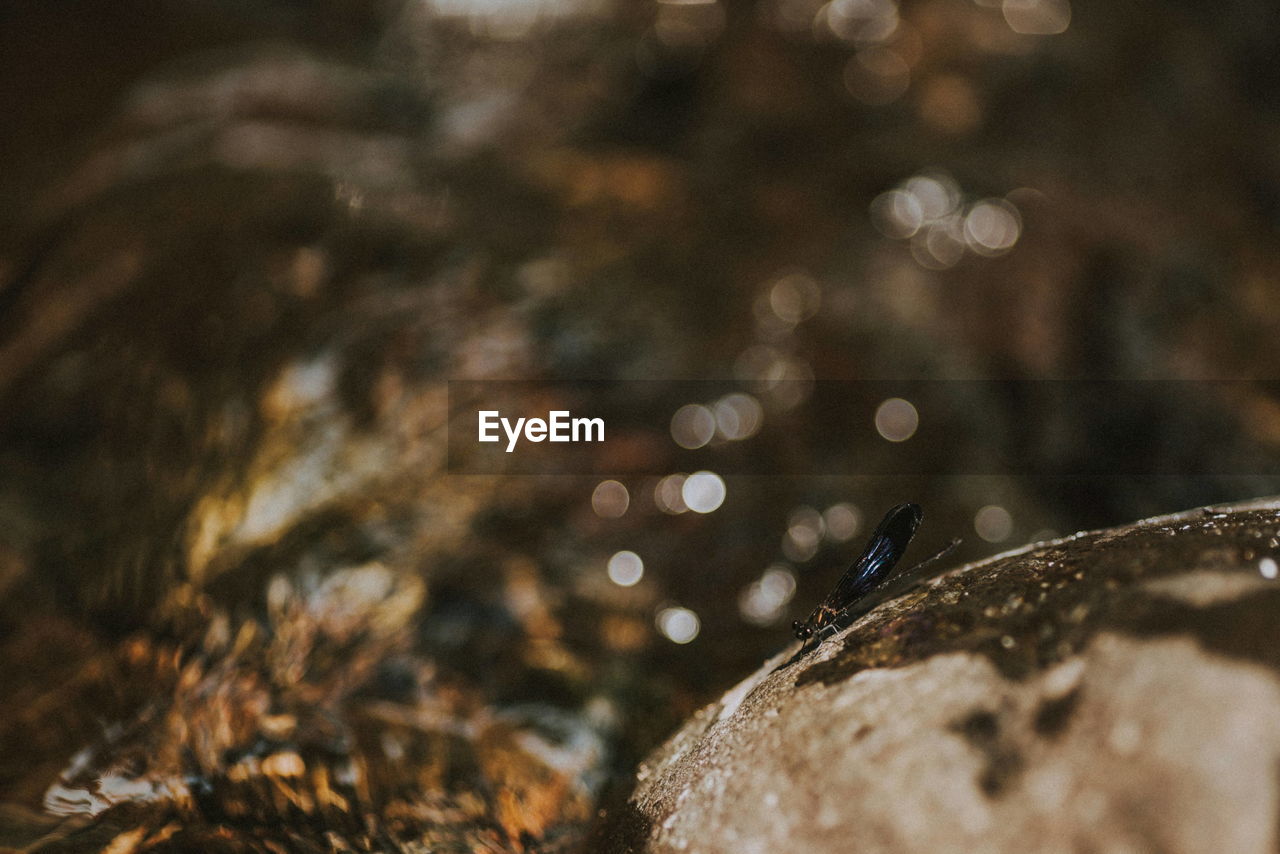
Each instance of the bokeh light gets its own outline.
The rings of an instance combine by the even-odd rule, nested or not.
[[[821,301],[821,288],[813,278],[802,273],[791,273],[777,280],[769,289],[769,306],[776,317],[789,325],[793,326],[814,315],[818,311]]]
[[[919,415],[914,405],[902,398],[891,398],[881,403],[875,413],[874,421],[877,432],[885,439],[891,442],[903,442],[911,438],[917,431],[919,424]]]
[[[783,538],[782,549],[785,556],[794,562],[801,563],[808,561],[817,553],[825,530],[825,525],[822,515],[812,507],[803,506],[796,509],[789,515],[787,531]]]
[[[701,626],[700,621],[696,613],[687,608],[675,606],[662,609],[658,612],[655,622],[660,633],[673,642],[679,644],[686,644],[692,641],[698,636]]]
[[[1017,207],[1007,199],[991,198],[979,200],[963,211],[964,196],[954,179],[942,172],[926,172],[908,178],[897,187],[879,195],[870,203],[869,212],[872,223],[884,236],[897,240],[910,240],[911,255],[921,267],[933,270],[946,270],[960,263],[967,251],[986,258],[1006,254],[1017,243],[1022,231],[1022,219]],[[977,118],[958,116],[955,123],[960,127]],[[951,87],[954,95],[968,84],[956,81]],[[977,110],[971,103],[967,111]]]
[[[1003,199],[987,199],[973,205],[964,219],[964,235],[968,247],[977,254],[991,256],[1002,254],[1010,250],[1020,237],[1021,221],[1016,207]]]
[[[964,239],[963,220],[957,215],[950,215],[930,224],[913,238],[911,243],[912,255],[920,265],[928,269],[941,270],[952,268],[963,259],[966,248]]]
[[[751,437],[760,429],[763,419],[763,410],[756,398],[745,393],[732,393],[718,400],[712,408],[714,413],[717,432],[723,438],[730,441],[740,441]]]
[[[1002,11],[1007,24],[1014,32],[1030,35],[1054,35],[1062,33],[1068,29],[1072,15],[1069,0],[1003,0]]]
[[[879,196],[871,202],[870,210],[872,221],[876,228],[886,236],[895,239],[906,239],[912,237],[920,228],[924,222],[924,214],[919,200],[911,193],[903,189],[893,189]]]
[[[974,528],[979,537],[988,542],[999,543],[1008,540],[1012,534],[1014,526],[1012,516],[1004,507],[997,505],[987,505],[978,510],[974,518]]]
[[[893,35],[899,24],[898,6],[894,0],[833,0],[820,9],[815,18],[815,26],[825,25],[826,29],[838,39],[855,44],[867,44],[885,41]]]
[[[635,552],[625,550],[614,553],[610,558],[607,565],[607,573],[611,581],[620,586],[627,587],[633,586],[640,581],[644,573],[643,561]]]
[[[907,179],[903,189],[913,197],[919,204],[923,220],[927,222],[932,222],[940,220],[956,211],[960,207],[961,194],[958,185],[949,175],[940,172],[917,175]]]
[[[466,20],[473,35],[506,41],[516,41],[528,38],[538,26],[555,19],[576,17],[588,13],[591,3],[578,0],[566,2],[547,0],[430,0],[430,9],[439,17]]]
[[[654,491],[654,503],[664,513],[676,515],[688,512],[689,508],[683,499],[683,487],[688,475],[680,473],[664,476],[656,485]]]
[[[670,431],[673,439],[680,447],[691,450],[703,447],[711,441],[715,434],[717,425],[716,417],[709,408],[700,404],[687,404],[676,411],[671,420]]]
[[[761,577],[744,587],[739,597],[739,612],[746,621],[756,625],[765,626],[777,623],[783,616],[785,607],[793,598],[796,588],[796,579],[793,571],[784,564],[775,564],[767,569]]]
[[[603,518],[619,518],[627,512],[630,502],[630,496],[626,486],[615,480],[606,480],[597,485],[593,492],[591,501],[593,509],[597,515]]]
[[[846,542],[856,536],[861,524],[861,513],[857,507],[848,503],[842,502],[830,506],[823,514],[823,519],[826,537],[833,542]]]
[[[726,496],[726,487],[722,478],[710,471],[699,471],[689,476],[682,484],[681,493],[684,503],[689,509],[697,513],[706,514],[713,512],[721,506]]]

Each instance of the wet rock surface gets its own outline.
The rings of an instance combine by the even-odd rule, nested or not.
[[[695,717],[642,765],[627,815],[618,818],[614,843],[619,850],[724,852],[811,851],[1272,851],[1276,844],[1277,761],[1280,757],[1280,590],[1275,560],[1280,551],[1280,500],[1188,512],[1040,544],[957,569],[872,611],[840,635],[805,656],[787,649]]]

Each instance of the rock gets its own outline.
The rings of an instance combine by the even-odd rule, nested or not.
[[[1280,764],[1280,605],[1280,499],[1178,514],[1034,545],[962,567],[875,609],[817,650],[797,657],[795,643],[697,715],[642,764],[626,813],[615,820],[616,849],[655,852],[873,852],[1274,851],[1277,844],[1277,770]]]

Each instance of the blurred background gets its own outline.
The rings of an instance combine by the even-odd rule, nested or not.
[[[0,717],[0,799],[50,811],[50,785],[111,767],[122,779],[216,777],[261,738],[266,711],[295,721],[266,740],[332,756],[353,749],[301,709],[339,717],[371,703],[443,703],[456,718],[486,713],[546,737],[582,798],[545,810],[578,826],[680,720],[752,671],[830,588],[888,506],[910,499],[926,509],[913,557],[963,537],[954,564],[1057,535],[1206,504],[1279,492],[1280,394],[1263,382],[1278,376],[1280,320],[1280,7],[1257,0],[1115,4],[1089,0],[480,0],[191,3],[180,0],[128,0],[98,7],[9,1],[0,15],[0,456],[0,676],[17,699]],[[652,403],[669,436],[628,446],[614,476],[469,476],[444,471],[448,379],[595,380],[602,409],[640,380],[675,388]],[[240,668],[262,672],[259,703],[219,731],[217,750],[184,752],[188,732],[149,730],[140,709],[181,707],[181,689],[118,663],[162,659],[161,648],[212,661],[232,650]],[[912,446],[921,415],[908,397],[873,396],[856,431],[845,409],[808,406],[816,382],[938,380],[955,434]],[[925,473],[858,475],[891,448],[929,454]],[[541,837],[552,824],[490,810],[508,838]],[[973,474],[972,453],[985,442],[1015,462],[1001,474]],[[391,765],[448,761],[389,758],[377,804],[410,786]],[[1199,381],[1130,383],[1102,404],[1078,380]],[[117,762],[126,744],[168,745],[126,773]],[[720,380],[715,397],[671,401],[686,380]],[[252,661],[214,628],[230,637],[255,625],[264,646]],[[119,803],[101,794],[60,801],[65,815]],[[1052,411],[1031,392],[1064,381]],[[677,467],[679,449],[698,449],[699,471]],[[71,768],[70,753],[92,742],[91,763]]]

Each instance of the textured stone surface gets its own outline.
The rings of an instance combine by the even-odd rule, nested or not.
[[[1272,561],[1280,552],[1280,500],[1189,512],[1033,546],[960,568],[875,610],[814,652],[796,658],[796,643],[694,718],[642,765],[628,815],[619,819],[615,847],[656,852],[899,851],[958,852],[1256,852],[1275,850],[1280,740],[1280,588]]]

